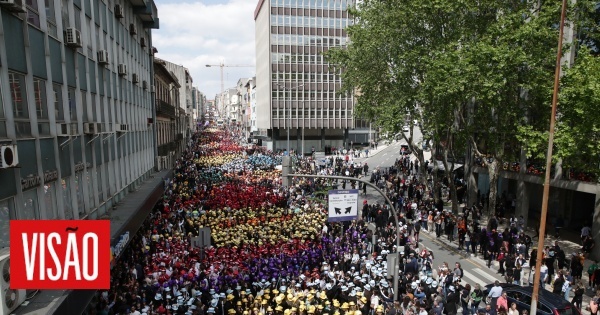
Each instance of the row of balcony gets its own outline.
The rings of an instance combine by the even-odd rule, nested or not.
[[[574,180],[586,182],[598,182],[599,180],[596,174],[585,172],[570,168],[563,170],[561,179],[566,180]],[[531,175],[544,176],[546,171],[544,162],[527,161],[527,165],[525,167],[525,173]],[[507,171],[520,172],[522,165],[518,162],[504,162],[501,169]],[[484,164],[482,160],[476,157],[474,165],[484,167]],[[551,178],[554,178],[555,172],[554,167],[551,171]]]

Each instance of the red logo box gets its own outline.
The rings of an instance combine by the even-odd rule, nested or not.
[[[11,276],[10,289],[110,289],[110,220],[10,220],[10,270]]]

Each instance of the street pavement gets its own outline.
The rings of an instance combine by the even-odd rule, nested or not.
[[[464,272],[463,285],[469,283],[472,287],[476,282],[483,286],[492,283],[496,280],[506,282],[497,272],[499,265],[497,261],[492,262],[492,266],[488,268],[486,262],[481,255],[476,256],[459,249],[457,242],[451,242],[444,236],[436,239],[435,234],[430,234],[423,229],[420,236],[420,245],[432,250],[434,254],[434,267],[440,266],[443,262],[447,262],[449,266],[454,266],[454,263],[460,262]],[[353,162],[368,163],[369,167],[369,173],[377,167],[384,169],[392,166],[399,156],[400,146],[405,143],[405,139],[378,146],[377,150],[371,150],[368,157],[355,158]],[[545,246],[553,245],[556,240],[570,259],[570,253],[581,250],[581,245],[572,240],[564,239],[555,239],[552,235],[547,235],[545,241]],[[384,204],[386,201],[379,193],[368,186],[366,196],[361,194],[360,198],[365,199],[371,204],[375,203]],[[593,294],[592,290],[586,290],[584,296],[582,314],[590,314],[585,308],[589,304],[589,301]],[[587,259],[583,270],[582,281],[587,288],[588,279],[587,270],[591,262]],[[524,268],[522,277],[524,285],[531,276],[530,268]],[[527,230],[528,235],[535,235],[535,231],[532,227]],[[486,214],[479,222],[484,224],[488,221]],[[572,289],[569,301],[573,296],[574,289]],[[537,239],[534,239],[534,246],[537,245]],[[547,290],[551,289],[550,285],[546,285]],[[414,154],[410,160],[415,159]],[[430,157],[428,153],[426,159]]]

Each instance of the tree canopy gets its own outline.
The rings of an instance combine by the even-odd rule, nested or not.
[[[490,177],[497,176],[503,161],[517,161],[519,144],[542,143],[548,125],[556,55],[561,1],[429,0],[366,0],[350,11],[356,22],[347,29],[350,39],[348,46],[329,50],[326,55],[340,72],[345,89],[356,93],[356,115],[371,120],[385,132],[397,134],[408,117],[417,121],[440,148],[465,148],[468,143],[480,157],[490,172]],[[560,111],[564,118],[557,127],[566,138],[557,137],[557,144],[575,146],[580,153],[598,152],[598,143],[570,143],[575,134],[598,132],[598,123],[584,127],[573,127],[579,120],[576,114],[592,111],[594,99],[597,111],[598,92],[592,93],[600,72],[587,70],[598,63],[597,58],[581,54],[581,65],[577,65],[564,77],[561,104],[579,104],[572,109]],[[593,1],[578,1],[570,17],[578,29],[586,29],[589,40],[594,38],[593,16]],[[573,157],[572,153],[559,150],[559,155]],[[490,205],[495,204],[495,197],[490,196]]]

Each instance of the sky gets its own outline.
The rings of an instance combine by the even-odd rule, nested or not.
[[[208,99],[214,99],[215,95],[221,91],[220,67],[206,67],[207,64],[214,65],[224,63],[223,74],[225,89],[235,86],[239,78],[247,78],[255,75],[255,34],[253,13],[259,0],[154,0],[157,6],[160,23],[160,28],[152,32],[153,45],[158,51],[156,57],[188,68],[193,79],[193,85],[206,95]],[[227,65],[251,65],[251,67],[227,67]]]

